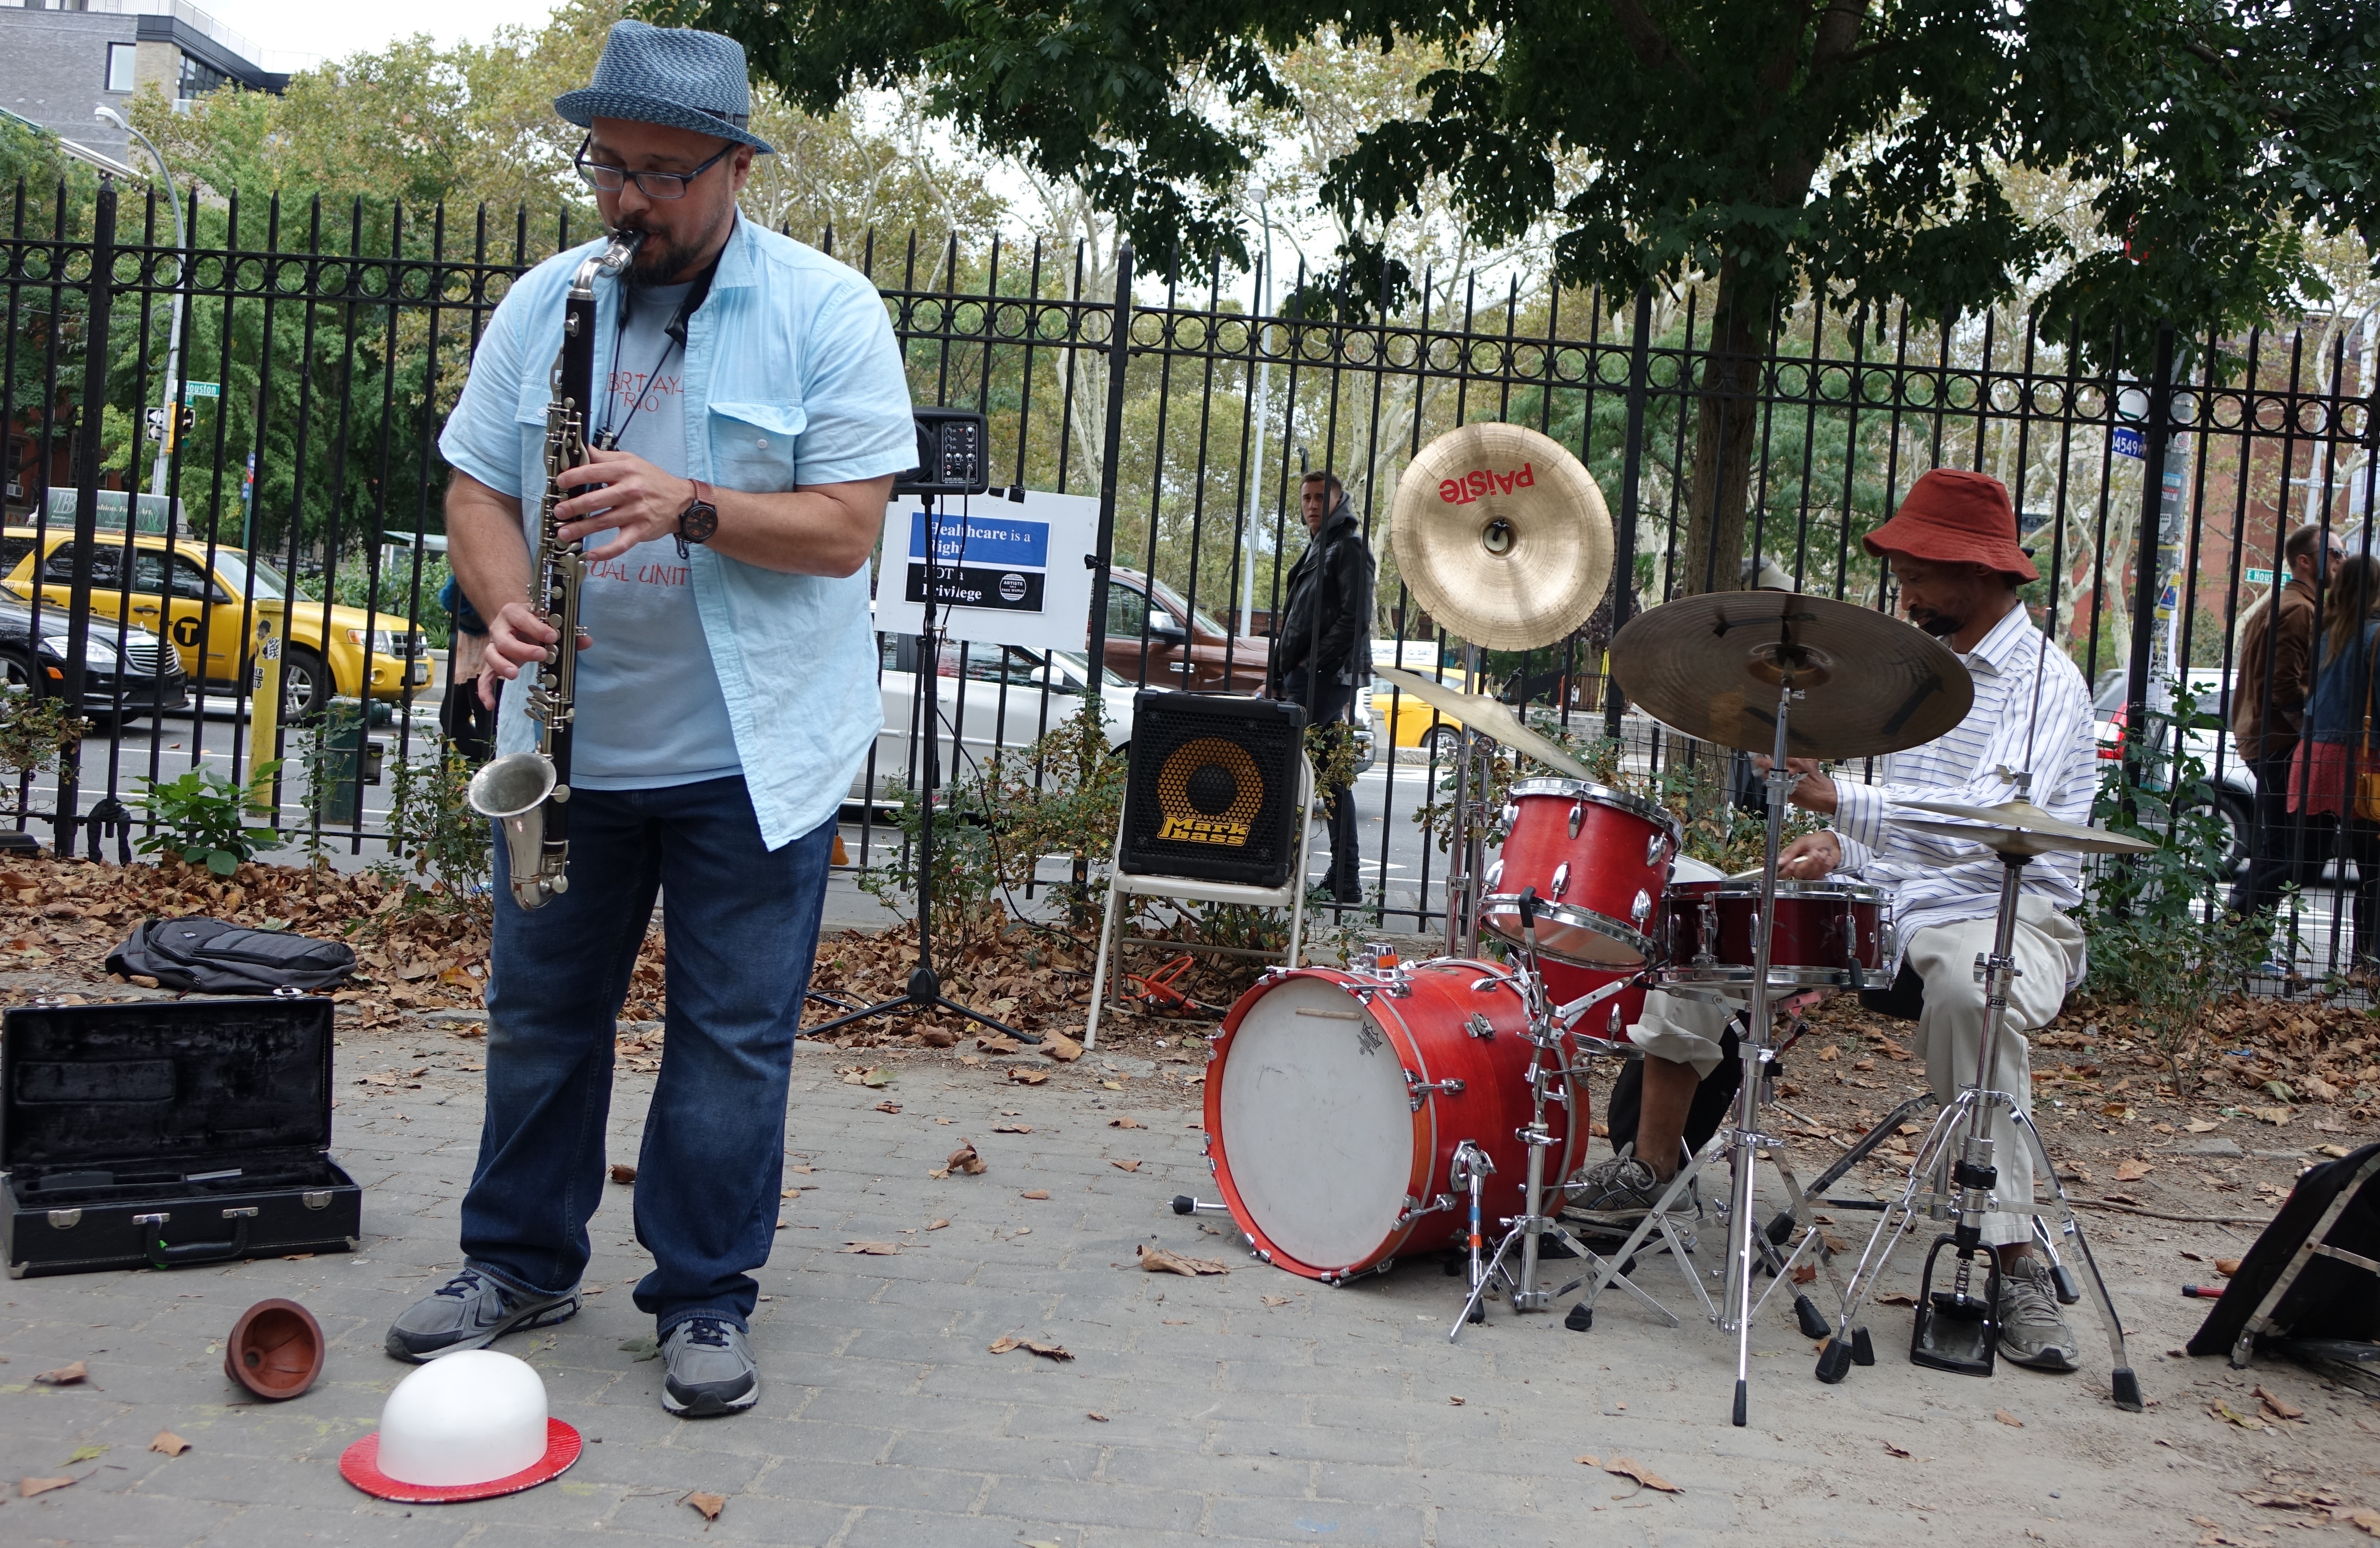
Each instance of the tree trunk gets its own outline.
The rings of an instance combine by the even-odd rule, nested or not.
[[[1673,578],[1673,595],[1681,596],[1741,589],[1741,564],[1747,552],[1745,532],[1751,457],[1756,432],[1769,298],[1742,283],[1731,261],[1721,266],[1712,311],[1713,326],[1699,386],[1696,433],[1688,504],[1689,522],[1680,569]]]

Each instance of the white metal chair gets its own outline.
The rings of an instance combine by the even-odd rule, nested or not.
[[[1120,820],[1105,907],[1085,1044],[1094,1047],[1111,976],[1120,977],[1123,950],[1126,945],[1174,944],[1125,935],[1120,927],[1121,899],[1128,894],[1253,907],[1288,908],[1291,911],[1290,936],[1285,952],[1257,954],[1269,958],[1278,956],[1291,968],[1300,965],[1310,842],[1315,776],[1311,762],[1302,754],[1296,810],[1301,816],[1295,855],[1288,881],[1278,889],[1182,877],[1125,872],[1119,864],[1123,835]]]

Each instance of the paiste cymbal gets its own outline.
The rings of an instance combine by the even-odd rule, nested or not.
[[[1450,715],[1473,731],[1519,751],[1572,778],[1589,782],[1594,778],[1586,767],[1559,745],[1521,723],[1509,707],[1492,697],[1466,693],[1431,678],[1398,667],[1374,667],[1374,676],[1390,681],[1401,690],[1414,695]]]
[[[1937,835],[1970,841],[2000,853],[2036,856],[2052,852],[2121,854],[2147,852],[2155,847],[2148,842],[2060,821],[2028,800],[2018,799],[1988,807],[1919,800],[1894,802],[1895,808],[1933,812],[1967,821],[1936,822],[1894,815],[1890,820],[1897,826]]]
[[[1621,629],[1609,647],[1610,670],[1630,700],[1657,720],[1688,736],[1764,754],[1773,750],[1779,680],[1789,665],[1802,696],[1791,707],[1787,750],[1791,756],[1829,759],[1873,756],[1919,745],[1955,728],[1973,706],[1973,678],[1952,652],[1920,628],[1872,610],[1821,596],[1769,591],[1730,591],[1682,598],[1641,614]]]
[[[1599,489],[1579,460],[1551,439],[1524,426],[1481,421],[1442,434],[1425,446],[1400,478],[1390,514],[1391,542],[1405,583],[1431,617],[1458,638],[1489,650],[1533,650],[1560,641],[1583,627],[1603,600],[1611,578],[1613,545],[1610,519]]]

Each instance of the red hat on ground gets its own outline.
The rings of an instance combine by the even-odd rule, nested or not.
[[[1862,540],[1866,552],[1880,558],[1893,553],[1933,562],[1978,564],[2030,582],[2038,579],[2038,571],[2019,545],[2015,516],[2005,485],[1985,474],[1951,469],[1935,469],[1921,476],[1892,518]]]

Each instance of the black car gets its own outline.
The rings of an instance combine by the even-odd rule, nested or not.
[[[86,647],[82,715],[103,726],[142,716],[188,709],[187,677],[176,653],[148,628],[126,628],[120,645],[116,620],[92,617]],[[64,690],[67,620],[61,609],[43,609],[37,636],[33,610],[12,601],[0,600],[0,672],[10,688],[34,684],[46,695]]]

